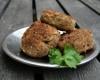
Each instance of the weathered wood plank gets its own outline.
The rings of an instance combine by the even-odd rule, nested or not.
[[[2,42],[4,38],[5,37],[10,33],[13,31],[18,29],[21,28],[25,27],[31,24],[32,22],[32,0],[11,0],[11,2],[9,6],[7,8],[0,21],[0,46],[1,44],[2,46]],[[4,53],[1,48],[1,46],[0,47],[0,80],[34,80],[34,70],[31,68],[25,65],[19,63],[11,59],[7,56]]]
[[[79,0],[90,8],[95,12],[100,15],[100,0]]]
[[[43,10],[50,9],[52,9],[57,11],[64,12],[62,10],[55,0],[34,0],[36,1],[36,5],[37,15],[38,20],[39,19]]]
[[[64,69],[53,70],[49,70],[44,73],[45,75],[45,76],[44,80],[100,80],[99,74],[100,76],[100,69],[99,71],[100,67],[100,63],[95,59],[94,60],[90,62],[87,64],[81,66],[74,70],[70,69],[66,69],[68,68]]]
[[[32,1],[30,0],[26,1],[28,0],[19,0],[15,1],[17,0],[12,0],[12,1],[9,6],[2,18],[1,17],[2,22],[3,22],[11,27],[8,28],[14,29],[12,28],[16,28],[16,29],[24,27],[30,25],[30,24],[32,21]]]
[[[6,9],[10,3],[11,0],[0,0],[0,18],[1,18]]]
[[[4,52],[2,56],[0,56],[0,80],[34,80],[34,70],[32,68],[22,64],[20,64],[17,62],[9,58],[8,56],[4,55]]]

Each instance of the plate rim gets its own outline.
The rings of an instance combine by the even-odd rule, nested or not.
[[[14,31],[7,35],[4,40],[2,44],[2,48],[6,55],[7,55],[11,58],[15,60],[24,64],[26,64],[32,66],[44,67],[49,68],[69,68],[65,66],[61,66],[56,64],[44,63],[34,62],[33,60],[33,62],[19,57],[15,55],[11,52],[9,50],[7,47],[7,40],[11,34],[12,36],[13,33],[17,33],[15,32],[19,31],[23,29],[27,29],[29,27],[23,27],[25,28],[21,28]],[[93,52],[96,54],[92,54],[87,58],[89,59],[86,58],[82,60],[79,64],[80,65],[82,65],[89,62],[95,58],[99,53],[100,52],[99,48],[99,44],[97,40],[93,39],[95,40],[96,48],[97,49]]]

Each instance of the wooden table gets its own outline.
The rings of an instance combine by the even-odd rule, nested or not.
[[[74,17],[77,21],[78,26],[81,27],[85,27],[93,30],[95,37],[99,42],[100,43],[100,4],[100,0],[32,0],[0,0],[0,80],[100,80],[100,63],[98,59],[99,59],[100,59],[99,56],[90,62],[77,68],[76,70],[68,69],[51,69],[35,67],[31,67],[24,64],[19,63],[13,60],[6,55],[5,54],[2,49],[1,46],[4,39],[7,35],[16,30],[27,26],[31,24],[34,21],[40,18],[41,12],[46,9],[53,9],[57,11],[64,12],[62,13],[68,14]]]

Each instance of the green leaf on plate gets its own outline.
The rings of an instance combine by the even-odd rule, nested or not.
[[[76,49],[71,45],[69,44],[65,44],[63,54],[61,52],[58,48],[54,48],[50,49],[48,57],[49,57],[50,64],[51,62],[53,64],[64,65],[71,68],[76,68],[79,63],[80,63],[83,58],[82,54],[81,56],[80,53],[78,53]]]

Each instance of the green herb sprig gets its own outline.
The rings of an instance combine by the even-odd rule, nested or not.
[[[76,49],[72,46],[70,44],[66,44],[64,47],[63,53],[62,54],[59,48],[54,48],[50,49],[48,57],[49,57],[49,60],[51,64],[56,64],[66,66],[72,68],[76,68],[79,63],[80,63],[83,58],[82,54],[81,56],[80,53],[78,53]]]

